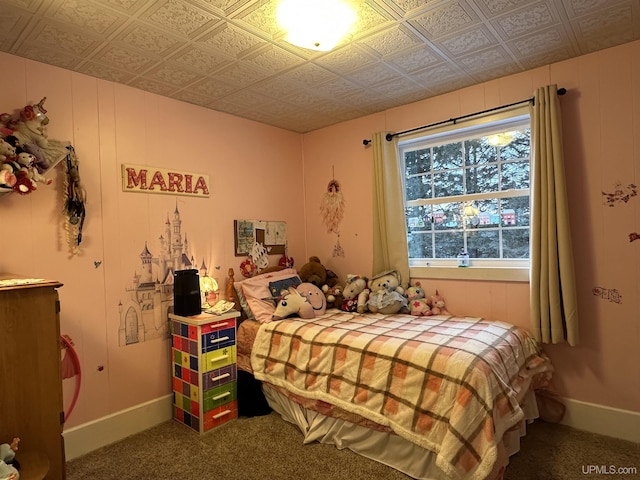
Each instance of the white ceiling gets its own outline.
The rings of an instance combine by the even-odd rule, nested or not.
[[[274,19],[277,0],[0,0],[0,50],[17,55],[294,131],[305,132],[506,75],[640,39],[640,0],[354,0],[360,15],[352,36],[331,52],[316,52],[287,45]]]

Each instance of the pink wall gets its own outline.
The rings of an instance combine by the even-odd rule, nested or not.
[[[580,313],[581,345],[573,348],[564,344],[545,346],[556,367],[555,382],[561,393],[570,398],[640,412],[640,241],[629,242],[629,233],[640,232],[640,196],[608,208],[601,193],[613,191],[617,185],[639,184],[640,159],[640,41],[632,43],[496,80],[316,131],[304,135],[304,156],[308,251],[318,256],[343,278],[349,273],[371,274],[372,196],[372,152],[361,143],[375,131],[399,131],[529,98],[536,87],[553,83],[569,91],[561,100],[565,139],[565,157],[569,194]],[[457,314],[505,320],[523,326],[529,326],[528,283],[481,282],[419,279],[428,290],[439,289],[446,297],[449,309]],[[326,233],[318,213],[318,204],[333,173],[343,186],[346,210],[340,234],[346,257],[331,257],[336,235]],[[615,303],[594,295],[593,287],[619,290],[623,303]]]
[[[287,222],[290,253],[296,260],[305,258],[304,210],[300,135],[57,68],[6,54],[0,54],[2,70],[9,73],[0,79],[0,110],[12,112],[46,96],[50,138],[72,142],[80,159],[80,174],[87,192],[87,213],[81,255],[70,258],[64,236],[61,198],[62,170],[60,166],[52,173],[53,184],[25,197],[14,194],[0,196],[0,210],[7,241],[0,257],[0,271],[59,280],[65,285],[60,289],[62,333],[70,334],[82,363],[83,383],[79,400],[65,427],[81,424],[170,393],[169,346],[166,336],[123,347],[119,345],[120,302],[125,303],[135,274],[141,274],[140,254],[146,245],[156,255],[166,222],[177,206],[198,267],[204,258],[210,268],[219,264],[222,281],[229,267],[235,267],[237,278],[242,279],[238,267],[243,258],[234,256],[233,219],[279,220]],[[207,198],[122,192],[120,164],[137,164],[209,174],[211,196]],[[68,406],[73,388],[73,380],[64,380],[65,398]],[[148,336],[155,334],[152,323]]]

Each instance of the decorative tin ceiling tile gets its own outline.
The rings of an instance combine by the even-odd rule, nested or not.
[[[369,86],[379,84],[398,77],[398,73],[382,63],[378,63],[371,66],[366,67],[351,73],[346,76],[347,79],[358,83],[362,85]]]
[[[150,79],[140,77],[128,82],[128,85],[149,92],[164,96],[170,96],[177,89],[173,86],[167,85]]]
[[[240,88],[234,85],[228,84],[216,79],[206,78],[189,86],[189,89],[199,94],[207,96],[211,99],[216,99],[230,94],[238,90]]]
[[[265,37],[271,39],[275,37],[281,29],[275,20],[276,16],[277,2],[261,0],[252,7],[240,13],[236,18],[245,24],[244,26],[252,29],[257,32],[262,32]]]
[[[359,2],[357,5],[357,19],[352,29],[352,37],[357,38],[362,35],[366,35],[370,31],[377,30],[385,27],[391,24],[392,18],[388,15],[383,8],[376,6],[374,2]]]
[[[630,31],[634,28],[639,28],[634,18],[632,6],[629,4],[600,10],[596,13],[579,18],[574,22],[577,26],[581,35],[585,37],[602,36],[603,32]]]
[[[77,66],[83,62],[82,58],[44,46],[39,43],[31,43],[29,42],[21,44],[15,52],[16,55],[45,63],[52,63],[63,68],[74,70]]]
[[[132,72],[136,74],[140,74],[145,69],[149,67],[158,60],[137,52],[129,48],[113,44],[98,53],[91,59],[104,65],[108,65],[118,69]]]
[[[509,63],[510,58],[502,47],[495,47],[468,55],[457,60],[457,63],[465,68],[465,70],[473,74],[475,72],[481,72],[501,66]]]
[[[384,83],[373,86],[373,90],[386,97],[393,98],[402,96],[417,92],[424,92],[424,87],[406,78],[401,77]]]
[[[565,36],[562,30],[553,27],[516,39],[512,43],[516,50],[515,55],[527,57],[536,55],[542,51],[554,51],[560,48],[564,45],[570,45]]]
[[[438,63],[442,62],[443,58],[425,46],[424,48],[416,48],[412,50],[390,58],[386,60],[395,67],[406,74],[413,72]]]
[[[633,33],[627,29],[622,31],[614,31],[602,36],[585,39],[581,42],[582,49],[582,53],[589,53],[633,41],[635,39]]]
[[[275,73],[281,70],[286,70],[294,67],[302,63],[304,60],[274,45],[267,45],[267,46],[254,53],[251,54],[244,58],[244,62],[271,73]]]
[[[319,66],[312,63],[306,63],[286,72],[278,77],[282,79],[286,82],[290,81],[298,83],[303,86],[310,86],[330,81],[337,78],[336,75]]]
[[[73,31],[61,24],[50,22],[48,23],[40,23],[40,29],[37,29],[30,34],[29,39],[29,43],[36,43],[41,45],[45,48],[53,46],[58,50],[75,55],[82,56],[88,54],[100,45],[101,42],[95,37],[90,36],[85,32],[79,31]]]
[[[225,24],[204,35],[196,41],[211,49],[223,52],[228,55],[238,58],[257,46],[266,44],[266,42],[255,35],[232,25],[226,22]]]
[[[220,102],[230,102],[246,109],[259,108],[260,106],[273,101],[273,99],[251,90],[242,90],[224,97],[225,98]]]
[[[362,89],[362,87],[349,81],[346,78],[338,77],[333,80],[315,86],[314,89],[324,96],[329,97],[338,98],[350,95]]]
[[[84,62],[78,69],[78,71],[87,75],[118,83],[126,83],[132,80],[135,75],[132,73],[116,69],[109,65],[88,61],[90,62]]]
[[[364,45],[382,57],[387,57],[398,53],[413,47],[418,46],[423,44],[422,40],[415,35],[403,26],[396,26],[388,28],[381,32],[359,40],[357,44]]]
[[[285,98],[288,104],[289,104],[305,108],[314,108],[315,104],[320,103],[326,99],[315,92],[304,90],[297,90]]]
[[[150,26],[141,22],[137,21],[133,23],[115,38],[115,41],[121,42],[122,44],[129,45],[143,51],[148,52],[153,55],[164,55],[182,45],[184,41],[159,29]]]
[[[13,46],[17,39],[25,29],[31,19],[30,15],[19,9],[10,6],[4,5],[0,7],[0,40],[4,46],[3,51],[11,52]]]
[[[449,64],[442,64],[430,67],[417,72],[412,73],[411,79],[431,89],[431,85],[436,85],[454,79],[459,76],[460,72],[459,69]]]
[[[549,51],[543,54],[538,54],[528,57],[520,57],[519,59],[524,69],[531,69],[568,59],[576,55],[571,48],[560,48],[556,50]]]
[[[16,6],[25,10],[32,13],[36,12],[43,2],[43,0],[3,0],[3,4]]]
[[[594,10],[603,8],[611,6],[621,1],[622,0],[569,0],[564,2],[573,15],[581,15],[593,12]]]
[[[120,11],[125,12],[132,14],[144,5],[148,0],[96,0],[103,4],[107,4],[112,7]]]
[[[518,7],[526,5],[532,3],[531,0],[482,0],[478,2],[478,3],[481,8],[491,15],[501,14]]]
[[[395,10],[401,13],[402,16],[407,16],[407,14],[415,14],[415,10],[423,9],[431,4],[436,4],[438,0],[384,0],[389,5]]]
[[[225,83],[232,85],[236,85],[238,89],[267,78],[268,74],[248,65],[240,63],[235,63],[212,75],[214,79],[217,79]]]
[[[54,19],[83,29],[87,29],[95,33],[103,34],[112,31],[126,21],[126,17],[122,15],[117,14],[111,10],[83,0],[65,0],[60,4],[50,14]]]
[[[423,28],[427,35],[431,38],[438,38],[466,28],[480,21],[470,8],[465,8],[465,4],[460,1],[451,2],[442,7],[429,12],[414,18],[411,22],[416,24]]]
[[[211,98],[207,96],[196,93],[189,89],[185,89],[179,91],[172,94],[172,98],[189,103],[206,107],[210,102]]]
[[[168,28],[177,33],[186,37],[190,37],[197,32],[214,25],[221,18],[180,0],[164,0],[154,2],[154,8],[146,11],[141,17],[152,23],[158,27]]]
[[[548,4],[539,3],[510,14],[504,17],[499,18],[496,23],[505,34],[507,38],[513,38],[548,27],[557,22]]]
[[[460,33],[448,38],[441,39],[441,46],[450,54],[455,57],[466,54],[470,52],[483,49],[497,44],[497,40],[485,27],[479,27]]]
[[[171,61],[206,75],[210,74],[216,70],[233,62],[233,59],[224,55],[218,51],[207,50],[193,46],[193,47],[184,49],[178,52],[171,57]]]
[[[354,45],[350,45],[333,51],[315,60],[315,63],[327,68],[336,72],[346,73],[371,64],[376,61],[372,56],[359,49]]]
[[[202,75],[179,67],[174,64],[163,62],[153,69],[145,73],[144,76],[149,79],[156,80],[165,84],[173,85],[179,87],[189,84],[197,80],[202,79]]]

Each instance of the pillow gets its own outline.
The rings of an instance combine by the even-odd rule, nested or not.
[[[234,289],[240,306],[248,319],[255,320],[255,318],[252,313],[247,303],[246,298],[243,292],[241,282],[234,282]]]
[[[292,277],[282,279],[269,282],[269,290],[272,297],[279,297],[283,290],[287,291],[289,287],[296,287],[301,284],[301,280],[297,275]]]
[[[275,309],[275,305],[271,298],[270,283],[285,280],[301,282],[295,269],[285,269],[277,272],[263,274],[241,281],[241,286],[249,308],[255,320],[261,323],[270,322]]]

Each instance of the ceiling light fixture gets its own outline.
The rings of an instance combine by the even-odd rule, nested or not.
[[[282,0],[277,9],[277,19],[279,24],[286,32],[285,40],[294,45],[309,49],[321,51],[328,51],[334,48],[347,33],[355,22],[357,17],[355,12],[348,2],[340,0]]]
[[[487,139],[488,143],[493,146],[500,146],[502,147],[507,145],[513,141],[514,137],[513,132],[504,132],[499,134],[490,135]]]

